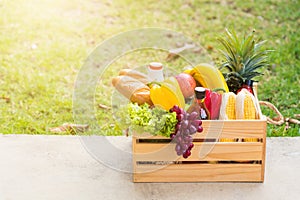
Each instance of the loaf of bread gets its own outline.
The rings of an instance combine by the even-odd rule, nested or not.
[[[119,76],[125,76],[123,75],[129,76],[136,79],[145,84],[147,84],[149,82],[148,77],[147,75],[138,71],[131,69],[123,69],[119,72]]]
[[[112,82],[113,86],[122,94],[132,102],[136,102],[140,105],[146,103],[150,105],[154,105],[153,104],[150,98],[150,88],[144,83],[139,80],[127,75],[123,75],[112,78]]]

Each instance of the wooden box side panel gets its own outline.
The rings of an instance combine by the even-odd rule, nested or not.
[[[263,143],[259,142],[218,142],[214,143],[210,142],[194,142],[194,148],[192,149],[192,153],[190,157],[186,159],[182,158],[182,156],[177,156],[175,150],[175,145],[177,144],[171,143],[167,144],[161,143],[135,143],[135,154],[134,156],[136,161],[225,161],[248,160],[262,160],[263,158],[262,154],[263,150]]]
[[[263,145],[262,156],[261,173],[261,179],[263,183],[264,181],[265,175],[265,171],[266,155],[266,139],[267,127],[267,123],[264,123],[263,125],[264,133],[262,141]]]
[[[203,121],[203,132],[201,133],[197,133],[194,138],[214,138],[218,139],[223,138],[263,138],[265,134],[264,125],[266,124],[266,120],[231,120],[227,121],[215,120],[205,120],[207,121]]]
[[[192,151],[192,154],[187,160],[177,156],[174,149],[176,145],[168,142],[165,143],[161,142],[155,143],[139,142],[141,137],[133,137],[133,161],[134,175],[133,173],[134,182],[264,182],[266,141],[266,120],[261,120],[245,121],[241,120],[229,121],[209,121],[203,121],[204,132],[195,134],[194,139],[195,146]],[[163,162],[171,162],[171,164],[163,166],[158,166],[154,164],[156,161]],[[169,138],[154,136],[146,139],[165,140]],[[204,155],[199,154],[206,148],[210,150]],[[206,139],[215,139],[214,145],[213,145]],[[255,164],[244,161],[254,160],[259,162]],[[250,139],[248,142],[242,142],[245,138]],[[140,161],[147,163],[145,164],[139,164]],[[231,161],[238,161],[239,163],[229,162]],[[227,142],[233,140],[237,142]],[[213,162],[215,161],[224,161],[222,162]],[[224,164],[227,160],[229,163]]]
[[[196,134],[192,136],[197,139],[205,139],[209,138],[213,139],[232,138],[232,139],[241,138],[264,138],[266,134],[265,128],[266,124],[266,120],[264,119],[262,120],[229,120],[225,121],[219,120],[204,120],[202,121],[203,131],[202,133],[196,133]],[[159,136],[150,136],[152,135],[146,133],[142,134],[134,133],[134,136],[138,138],[142,138],[165,139],[165,137]]]
[[[219,165],[211,164],[201,164],[203,165],[195,164],[190,164],[180,165],[172,164],[174,165],[169,165],[161,169],[151,171],[152,166],[141,166],[150,172],[146,173],[135,173],[133,176],[135,182],[229,182],[262,182],[261,175],[261,165],[251,164],[217,164]]]

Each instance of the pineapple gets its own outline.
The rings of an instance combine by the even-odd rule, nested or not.
[[[230,72],[225,73],[224,76],[229,89],[229,91],[236,93],[242,86],[243,82],[246,80],[250,80],[258,76],[262,75],[262,73],[255,70],[257,70],[268,65],[267,55],[270,50],[264,50],[261,48],[265,41],[262,41],[257,43],[254,39],[254,31],[249,35],[243,38],[238,38],[235,32],[226,30],[226,37],[218,39],[224,49],[220,50],[225,60],[221,65],[220,69],[225,68]]]

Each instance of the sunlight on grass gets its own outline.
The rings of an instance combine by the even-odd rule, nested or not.
[[[61,125],[66,122],[73,122],[72,109],[72,96],[76,77],[87,56],[103,41],[121,32],[143,27],[158,27],[170,29],[180,32],[206,48],[215,62],[219,62],[218,44],[215,38],[223,33],[225,27],[235,28],[237,32],[243,34],[255,29],[260,38],[268,40],[267,44],[269,48],[276,50],[270,56],[271,65],[261,79],[259,86],[259,98],[270,102],[277,106],[284,116],[289,117],[300,113],[299,97],[300,93],[300,64],[299,60],[300,48],[300,35],[298,29],[300,24],[299,1],[281,1],[277,0],[259,1],[222,1],[218,0],[210,1],[168,1],[161,3],[154,1],[140,1],[122,0],[118,1],[82,0],[63,1],[55,0],[11,0],[1,0],[0,5],[0,78],[0,102],[0,133],[50,134],[49,128]],[[106,127],[104,135],[109,129],[110,125],[114,123],[112,119],[107,124],[108,114],[96,106],[100,103],[110,105],[110,96],[113,89],[109,82],[109,77],[116,75],[119,69],[144,65],[154,60],[164,62],[168,65],[175,65],[180,71],[184,66],[184,62],[180,59],[170,63],[165,62],[166,52],[157,52],[145,51],[132,53],[117,60],[110,65],[112,69],[105,72],[105,81],[99,82],[95,95],[95,106],[97,118],[100,124]],[[283,127],[269,126],[268,131],[268,136],[299,136],[299,126],[293,125],[288,131],[283,131]],[[269,110],[263,109],[264,113],[268,115]],[[9,103],[4,98],[10,98]],[[111,130],[108,134],[115,134]]]

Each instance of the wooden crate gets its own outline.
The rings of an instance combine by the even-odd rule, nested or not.
[[[169,138],[161,137],[134,135],[132,140],[133,154],[133,181],[136,182],[264,182],[265,159],[266,143],[266,120],[263,116],[260,120],[231,120],[227,121],[213,120],[203,121],[204,132],[193,135],[195,147],[192,150],[192,155],[187,159],[177,156],[175,150],[175,145]]]

